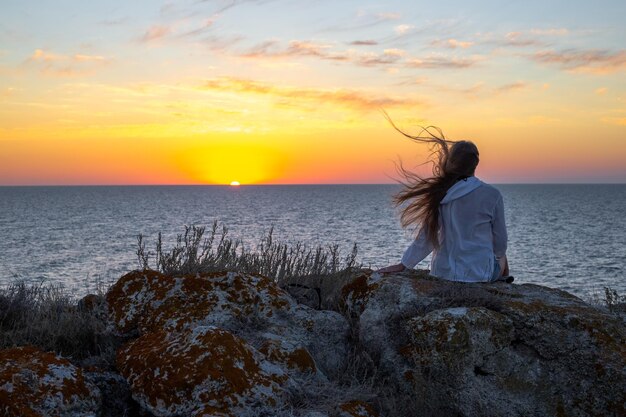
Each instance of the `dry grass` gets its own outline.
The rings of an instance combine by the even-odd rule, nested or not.
[[[607,308],[612,312],[617,312],[626,313],[626,295],[621,295],[615,290],[610,287],[604,287],[604,297],[603,301]]]
[[[117,339],[107,332],[105,317],[96,309],[88,309],[80,306],[76,299],[71,297],[61,286],[41,283],[29,284],[23,281],[17,281],[0,289],[0,349],[16,346],[31,345],[38,347],[45,351],[52,351],[74,360],[81,361],[89,358],[94,362],[106,365],[112,365]]]
[[[299,242],[292,246],[275,241],[271,230],[261,241],[255,250],[245,247],[241,240],[229,237],[227,227],[220,228],[215,221],[207,237],[205,227],[197,226],[186,226],[183,234],[178,235],[175,245],[168,251],[164,248],[161,233],[158,234],[154,252],[147,251],[143,235],[138,235],[137,255],[140,269],[154,269],[168,275],[179,275],[228,270],[265,275],[281,283],[292,282],[294,278],[309,276],[321,276],[332,275],[356,267],[357,247],[355,243],[351,253],[342,258],[338,245],[310,247]],[[154,266],[150,263],[154,260]]]

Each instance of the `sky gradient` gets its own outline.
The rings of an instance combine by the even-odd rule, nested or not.
[[[360,183],[385,183],[395,181],[394,160],[425,173],[428,148],[409,142],[390,127],[380,111],[385,109],[398,125],[410,132],[420,125],[439,125],[450,139],[474,140],[482,155],[477,176],[495,183],[626,182],[626,1],[426,1],[224,0],[103,2],[3,0],[0,10],[0,185],[105,184],[173,184]]]

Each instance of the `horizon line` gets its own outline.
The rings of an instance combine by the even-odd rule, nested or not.
[[[0,184],[0,187],[101,187],[227,187],[231,188],[250,187],[279,186],[357,186],[380,185],[403,185],[398,182],[388,182],[386,183],[275,183],[253,184],[240,184],[236,186],[228,184],[202,184],[192,183],[186,184],[182,183],[170,184],[165,183],[161,184],[143,184],[139,183],[123,184]],[[626,181],[620,182],[488,182],[489,184],[502,185],[626,185]]]

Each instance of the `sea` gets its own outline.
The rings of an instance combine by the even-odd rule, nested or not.
[[[136,252],[138,234],[143,235],[149,249],[154,248],[158,231],[163,234],[164,246],[171,246],[187,224],[211,227],[214,221],[227,228],[229,237],[240,238],[252,250],[272,228],[274,240],[292,244],[301,242],[311,246],[336,244],[346,256],[357,243],[359,262],[374,269],[397,263],[412,239],[412,231],[401,229],[398,210],[392,205],[392,196],[400,189],[398,185],[261,185],[255,186],[58,186],[0,187],[0,286],[21,280],[62,285],[78,297],[113,282],[125,273],[138,267]],[[606,286],[626,295],[626,184],[546,185],[495,185],[503,193],[509,238],[508,251],[511,273],[518,284],[531,283],[563,289],[585,299],[601,296]],[[429,268],[427,258],[417,267]]]

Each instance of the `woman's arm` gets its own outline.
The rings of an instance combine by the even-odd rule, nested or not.
[[[413,268],[421,261],[432,252],[433,246],[425,231],[423,229],[412,243],[406,250],[402,258],[401,263],[407,268]]]
[[[508,261],[506,255],[508,237],[506,228],[504,212],[504,206],[502,196],[500,196],[496,204],[494,215],[492,222],[493,246],[494,250],[494,254],[500,265],[500,269],[502,276],[510,276]]]
[[[376,272],[385,273],[401,272],[404,270],[413,268],[430,253],[433,251],[433,247],[426,235],[426,233],[420,232],[418,236],[406,250],[402,258],[401,263],[389,266],[379,270]]]
[[[502,197],[501,195],[496,204],[492,224],[493,244],[494,254],[497,258],[501,258],[506,255],[507,245],[507,241],[508,239],[504,213],[504,206]]]

